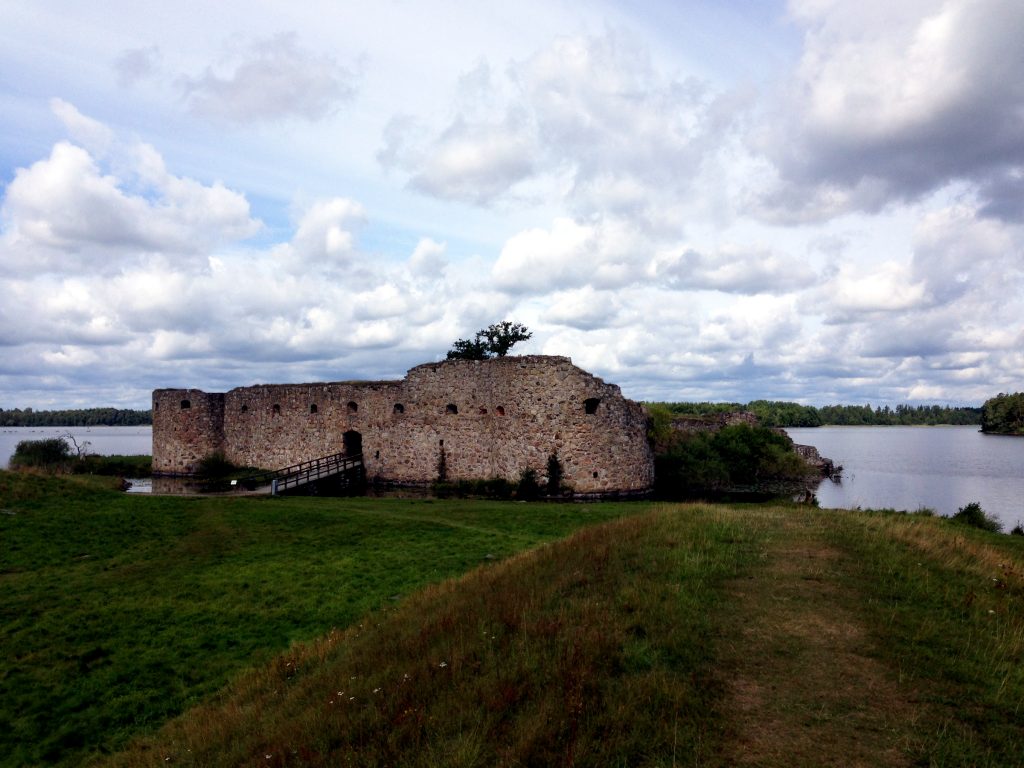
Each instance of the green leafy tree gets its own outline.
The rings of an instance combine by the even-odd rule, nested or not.
[[[1001,393],[995,397],[988,400],[982,405],[982,413],[981,428],[983,432],[1001,434],[1024,435],[1024,393],[1006,394]]]
[[[460,339],[455,342],[447,354],[447,359],[480,360],[506,356],[513,346],[532,337],[532,333],[524,325],[507,321],[501,321],[477,332],[473,339]]]

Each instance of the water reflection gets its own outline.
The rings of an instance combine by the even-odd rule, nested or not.
[[[146,493],[172,495],[187,495],[217,493],[230,493],[241,492],[246,490],[238,486],[232,486],[228,480],[208,480],[191,477],[164,477],[156,476],[151,478],[133,479],[127,480],[132,485],[127,489],[129,493]]]

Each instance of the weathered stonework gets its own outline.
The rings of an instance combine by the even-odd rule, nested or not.
[[[447,361],[416,366],[401,381],[266,385],[237,388],[222,394],[189,389],[160,389],[153,393],[153,469],[159,473],[193,473],[204,456],[221,450],[232,463],[271,470],[337,452],[362,453],[368,479],[382,482],[422,484],[437,481],[443,453],[446,479],[453,481],[496,478],[515,480],[529,467],[544,475],[549,455],[556,453],[563,467],[563,482],[582,494],[643,493],[653,486],[653,459],[646,435],[646,413],[642,406],[621,396],[620,389],[576,367],[566,357],[524,356],[478,361]]]

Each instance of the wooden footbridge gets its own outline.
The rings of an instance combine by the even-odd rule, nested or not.
[[[360,492],[365,483],[365,470],[361,454],[349,455],[337,453],[307,461],[277,470],[262,473],[233,481],[232,486],[255,492],[268,492],[274,495],[335,495]]]

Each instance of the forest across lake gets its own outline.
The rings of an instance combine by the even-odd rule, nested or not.
[[[774,401],[761,399],[744,403],[692,402],[648,403],[649,406],[666,408],[674,414],[704,416],[737,412],[750,412],[757,416],[760,424],[767,427],[783,427],[854,426],[979,425],[982,420],[982,407],[901,404],[896,406],[840,405],[812,406],[789,401]]]

